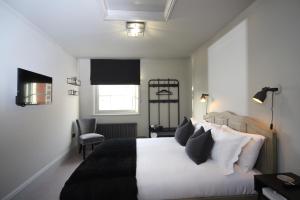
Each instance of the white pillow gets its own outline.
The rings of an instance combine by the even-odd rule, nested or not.
[[[227,126],[223,125],[222,128],[223,131],[235,134],[240,134],[247,135],[251,137],[251,140],[244,146],[240,155],[237,163],[244,172],[248,172],[253,169],[254,166],[256,162],[261,148],[264,142],[265,138],[264,136],[256,134],[252,134],[241,132],[234,130]]]
[[[211,155],[212,159],[216,161],[223,171],[224,175],[229,175],[233,173],[234,173],[234,163],[238,161],[239,157],[240,152],[241,153],[242,149],[251,139],[251,137],[246,135],[238,134],[230,134],[226,133],[220,128],[213,131],[212,132],[212,136],[215,142],[212,151]]]
[[[202,126],[204,127],[205,131],[209,130],[210,128],[212,131],[212,132],[216,130],[216,129],[220,129],[221,127],[221,125],[219,125],[207,122],[203,120],[196,122],[193,124],[195,128],[194,132],[198,131],[201,127]]]

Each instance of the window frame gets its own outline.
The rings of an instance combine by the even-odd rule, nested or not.
[[[138,87],[137,92],[138,90],[137,99],[138,97],[137,104],[137,111],[129,110],[109,110],[101,111],[97,108],[99,108],[99,103],[98,86],[101,86],[99,85],[93,85],[93,114],[96,115],[100,115],[104,116],[105,115],[109,116],[120,115],[140,115],[140,104],[141,92],[140,85],[135,85]]]

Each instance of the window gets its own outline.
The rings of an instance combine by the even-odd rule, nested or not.
[[[95,114],[111,115],[134,114],[138,114],[139,110],[138,111],[139,104],[138,106],[139,100],[139,86],[137,85],[98,85],[96,86],[95,87]]]

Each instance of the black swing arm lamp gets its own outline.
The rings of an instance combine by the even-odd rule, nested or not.
[[[279,88],[264,87],[263,89],[262,87],[262,90],[258,92],[254,95],[252,99],[256,102],[262,104],[265,100],[267,96],[267,92],[272,92],[272,99],[271,110],[272,114],[271,119],[270,128],[272,131],[273,127],[273,105],[274,93],[279,91]]]
[[[203,104],[204,103],[206,102],[209,95],[208,94],[204,94],[204,92],[201,96],[200,100]]]

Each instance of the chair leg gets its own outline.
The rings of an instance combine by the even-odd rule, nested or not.
[[[83,148],[83,160],[85,160],[86,149],[86,145],[83,145],[82,150]]]
[[[80,143],[79,145],[79,155],[81,153],[82,149],[82,145]]]

